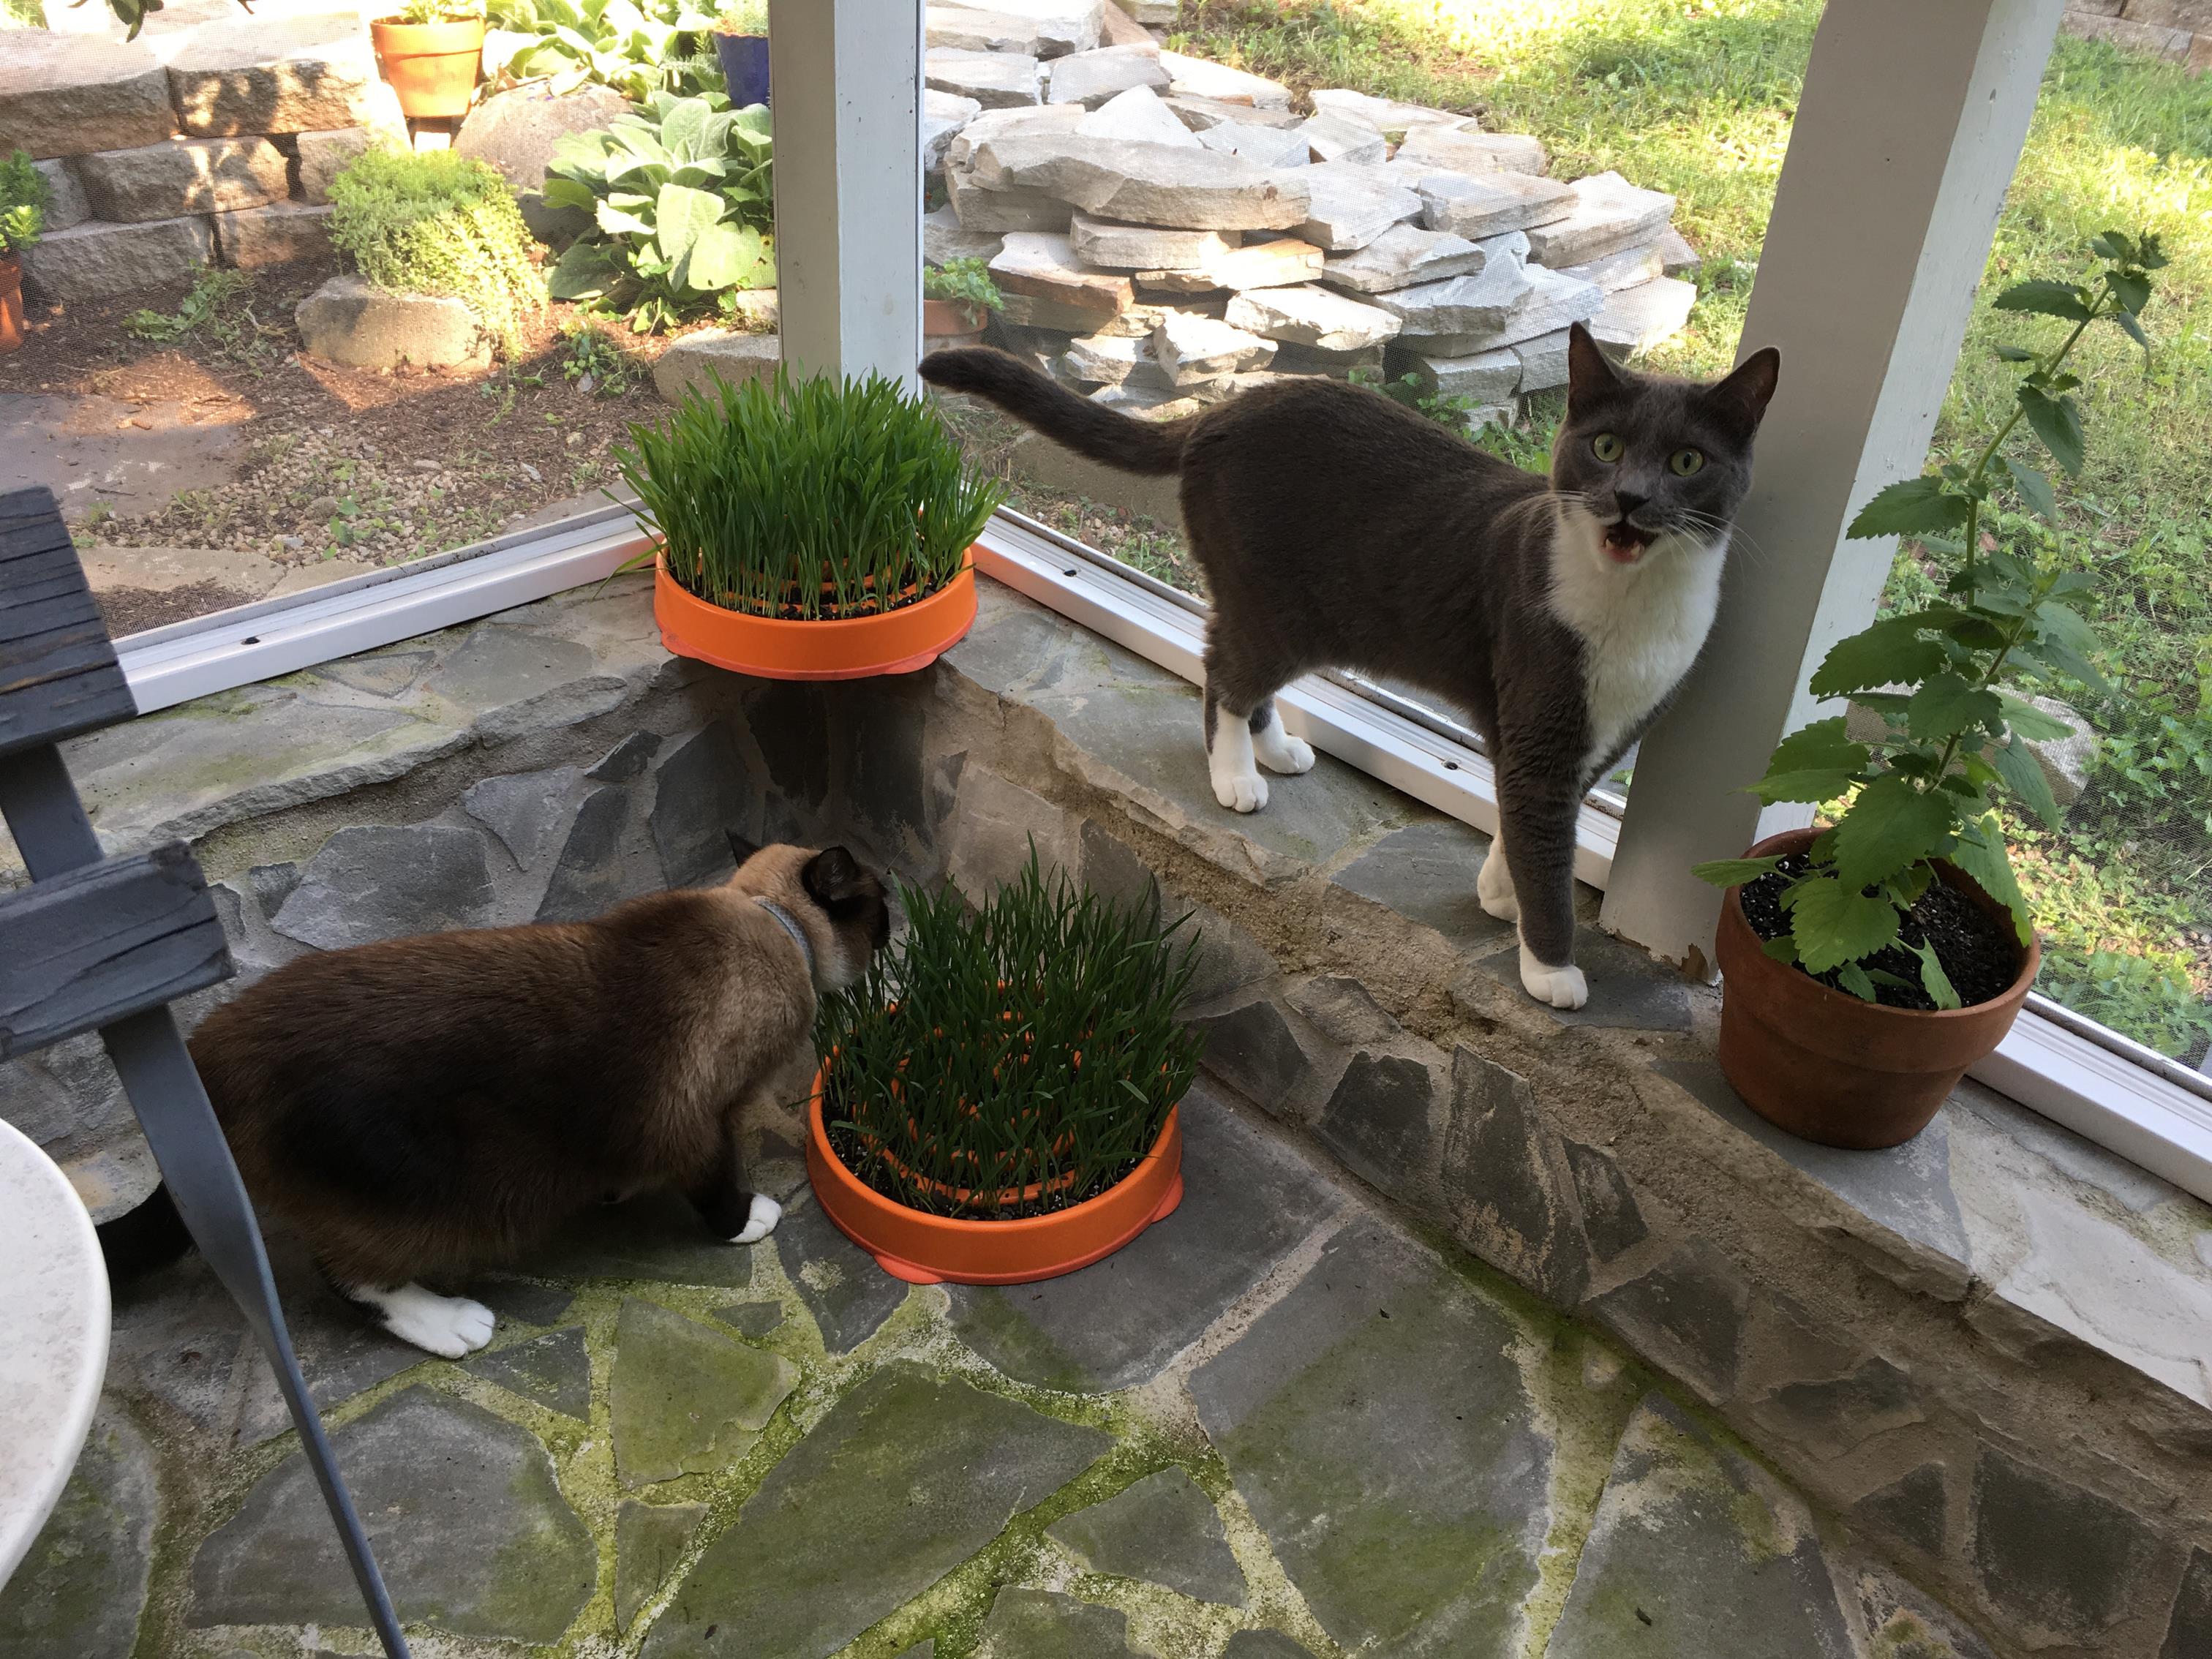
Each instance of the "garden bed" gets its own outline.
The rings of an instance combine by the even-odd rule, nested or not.
[[[521,356],[487,369],[375,373],[300,355],[292,306],[332,273],[330,263],[304,262],[258,273],[216,273],[228,291],[208,321],[168,342],[135,334],[126,324],[143,312],[175,318],[194,290],[184,283],[52,313],[33,307],[32,338],[21,351],[0,360],[0,407],[11,394],[92,400],[117,423],[94,446],[123,456],[158,431],[144,410],[157,405],[174,424],[222,434],[226,477],[179,491],[167,506],[133,511],[88,490],[57,489],[85,547],[201,549],[258,555],[289,573],[329,566],[333,577],[459,546],[592,499],[616,477],[608,454],[631,422],[659,412],[649,374],[668,339],[631,336],[558,302],[528,328]],[[35,460],[14,464],[46,482]]]

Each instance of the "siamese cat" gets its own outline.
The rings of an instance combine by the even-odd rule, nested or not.
[[[1204,744],[1217,800],[1240,813],[1264,807],[1270,787],[1260,770],[1301,775],[1315,763],[1312,748],[1284,728],[1273,695],[1301,672],[1351,669],[1413,684],[1464,710],[1487,740],[1496,771],[1502,825],[1475,881],[1485,910],[1519,926],[1521,981],[1530,996],[1558,1008],[1580,1008],[1589,993],[1574,957],[1572,854],[1578,805],[1664,708],[1697,659],[1715,617],[1732,520],[1750,483],[1753,439],[1778,380],[1779,353],[1769,347],[1710,385],[1618,368],[1579,324],[1570,331],[1570,391],[1547,479],[1494,459],[1440,425],[1374,392],[1318,377],[1279,381],[1178,421],[1149,422],[1103,408],[1006,354],[979,347],[933,352],[919,372],[938,387],[983,398],[1083,456],[1136,474],[1177,474],[1187,538],[1212,592],[1205,659]]]
[[[582,1208],[659,1184],[678,1187],[713,1234],[743,1246],[768,1235],[781,1216],[776,1201],[747,1188],[737,1145],[741,1111],[768,1098],[809,1057],[817,993],[851,985],[889,936],[884,887],[842,848],[755,847],[731,836],[739,868],[723,886],[640,896],[591,921],[436,933],[303,957],[276,970],[205,1018],[189,1048],[258,1212],[302,1237],[332,1285],[398,1338],[448,1358],[483,1347],[495,1330],[490,1310],[423,1286],[522,1253]],[[101,1232],[113,1262],[141,1266],[190,1243],[164,1188]]]

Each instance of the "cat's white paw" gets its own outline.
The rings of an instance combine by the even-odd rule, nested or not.
[[[1216,775],[1212,781],[1217,799],[1221,805],[1240,813],[1251,813],[1264,808],[1268,799],[1268,785],[1255,773],[1245,775]]]
[[[395,1336],[440,1357],[453,1360],[484,1347],[490,1340],[495,1328],[495,1316],[489,1308],[467,1298],[442,1297],[411,1283],[388,1292],[366,1292],[362,1297],[380,1310],[386,1328]]]
[[[1316,762],[1315,751],[1307,742],[1287,732],[1278,720],[1255,735],[1254,744],[1257,761],[1274,773],[1287,775],[1302,775],[1310,770]]]
[[[1561,1010],[1580,1009],[1587,1003],[1589,992],[1583,971],[1571,963],[1559,967],[1544,966],[1523,944],[1520,948],[1521,980],[1527,993],[1540,1002]]]
[[[1517,896],[1508,866],[1500,848],[1494,843],[1477,873],[1476,891],[1480,906],[1489,915],[1509,923],[1517,922],[1519,913]]]
[[[781,1207],[778,1201],[763,1194],[753,1194],[750,1199],[749,1218],[745,1225],[727,1242],[733,1245],[748,1245],[757,1242],[774,1230],[781,1218]]]

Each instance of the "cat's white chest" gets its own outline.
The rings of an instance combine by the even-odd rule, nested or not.
[[[1551,602],[1553,611],[1584,641],[1584,691],[1592,737],[1583,766],[1584,788],[1599,781],[1594,774],[1683,679],[1700,653],[1717,612],[1726,541],[1653,549],[1636,567],[1612,566],[1598,550],[1595,520],[1562,519],[1555,544]]]

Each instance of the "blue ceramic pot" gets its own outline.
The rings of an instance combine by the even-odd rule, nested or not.
[[[766,37],[717,33],[714,37],[716,52],[734,108],[769,102],[769,42]]]

